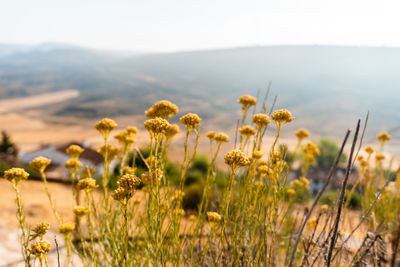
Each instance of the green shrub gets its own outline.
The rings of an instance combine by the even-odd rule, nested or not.
[[[185,210],[197,210],[198,207],[201,201],[203,192],[203,186],[199,184],[193,184],[185,188],[184,193],[185,191],[185,194],[183,198],[182,205]]]

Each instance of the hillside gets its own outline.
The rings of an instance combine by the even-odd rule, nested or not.
[[[220,117],[219,122],[223,124],[226,119],[236,119],[238,115],[238,106],[233,104],[241,94],[247,93],[255,95],[259,87],[264,95],[269,81],[273,81],[269,100],[278,95],[277,107],[288,107],[297,118],[298,125],[306,126],[319,135],[341,136],[345,128],[352,126],[357,118],[364,115],[369,109],[371,113],[369,130],[370,136],[383,129],[388,130],[398,126],[400,119],[397,106],[400,100],[400,83],[399,77],[400,48],[305,46],[254,47],[162,54],[145,54],[130,56],[70,46],[52,46],[11,49],[10,46],[0,45],[0,99],[12,98],[68,89],[80,90],[80,97],[68,100],[61,104],[46,106],[42,111],[55,116],[70,116],[88,118],[97,118],[105,116],[140,114],[154,102],[159,99],[168,99],[178,104],[183,112],[190,111],[196,112],[206,119]]]

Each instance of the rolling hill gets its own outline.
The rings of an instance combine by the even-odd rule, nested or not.
[[[234,124],[231,119],[237,119],[239,107],[235,103],[239,95],[246,93],[255,95],[260,88],[262,99],[270,80],[272,84],[269,102],[278,94],[277,108],[284,107],[290,109],[297,119],[292,128],[306,126],[319,135],[341,136],[346,127],[352,127],[357,117],[364,117],[368,109],[371,113],[369,131],[370,136],[381,130],[395,128],[400,124],[400,116],[398,106],[400,99],[400,48],[370,47],[300,46],[287,46],[253,47],[161,54],[142,54],[126,55],[65,45],[53,45],[47,44],[43,46],[27,47],[16,47],[0,45],[0,99],[12,98],[68,89],[80,90],[80,97],[63,103],[46,107],[46,111],[55,116],[71,115],[76,117],[95,118],[110,116],[140,114],[155,101],[161,99],[168,99],[180,106],[182,112],[191,111],[196,112],[206,119],[221,117],[221,127]]]

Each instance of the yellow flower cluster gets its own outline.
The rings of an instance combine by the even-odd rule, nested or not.
[[[214,137],[214,139],[217,143],[218,144],[226,143],[230,141],[229,136],[224,133],[221,132],[217,134]]]
[[[222,218],[221,215],[215,212],[207,212],[207,218],[210,223],[215,224],[220,222]]]
[[[125,146],[132,144],[135,140],[135,138],[134,134],[128,132],[128,131],[123,130],[118,133],[119,134],[114,135],[114,139],[116,139],[119,143],[120,145]]]
[[[129,134],[137,134],[138,130],[137,127],[133,126],[128,126],[127,125],[126,130],[128,133]]]
[[[124,174],[117,182],[118,186],[128,191],[132,191],[136,189],[139,186],[141,182],[139,178],[132,174]]]
[[[250,160],[248,156],[243,152],[237,149],[235,150],[234,150],[225,154],[224,159],[226,164],[228,165],[234,170],[239,167],[245,166],[250,164]]]
[[[295,134],[299,141],[300,142],[311,135],[309,133],[306,129],[303,128],[298,129]]]
[[[75,227],[75,224],[73,223],[64,223],[59,226],[59,231],[61,234],[68,235],[73,231],[74,231]]]
[[[30,252],[37,257],[41,259],[46,256],[46,254],[50,251],[50,247],[51,247],[50,243],[46,241],[38,241],[40,242],[36,242],[31,245]]]
[[[296,179],[291,182],[291,185],[295,188],[300,188],[306,190],[310,189],[309,188],[309,181],[308,179],[304,177],[300,177],[299,179]]]
[[[305,158],[311,162],[315,159],[315,157],[319,155],[320,153],[320,152],[319,148],[315,144],[310,141],[310,143],[309,141],[305,147],[304,147],[303,151]]]
[[[114,146],[107,144],[109,145],[104,145],[100,147],[99,152],[103,157],[104,159],[107,151],[107,158],[109,162],[110,162],[120,154],[120,150]]]
[[[186,216],[185,215],[185,211],[182,209],[175,209],[173,212],[175,216],[180,217]]]
[[[262,158],[263,154],[261,151],[256,150],[256,151],[253,152],[252,157],[253,159],[258,160]]]
[[[144,124],[145,128],[149,131],[150,134],[155,135],[165,133],[167,128],[169,125],[168,121],[162,118],[157,117],[157,118],[150,119],[145,121]]]
[[[377,153],[375,156],[375,159],[379,162],[383,161],[385,159],[385,155],[381,153]]]
[[[272,120],[274,120],[275,121],[277,125],[282,125],[286,123],[288,123],[294,120],[294,118],[290,112],[288,110],[284,109],[280,109],[273,112],[271,116]]]
[[[373,152],[374,154],[374,148],[373,147],[369,145],[370,146],[366,146],[365,148],[365,152],[369,154],[370,156]]]
[[[51,160],[45,157],[40,156],[35,158],[28,164],[32,167],[36,169],[40,172],[44,172],[47,166],[51,164]]]
[[[162,100],[157,102],[149,109],[145,111],[145,115],[149,118],[151,119],[159,117],[161,118],[168,119],[178,113],[178,107],[174,104],[166,100]]]
[[[270,119],[269,116],[263,113],[259,113],[261,114],[255,114],[252,116],[252,120],[255,125],[256,125],[258,129],[261,129],[265,127],[270,123]]]
[[[176,124],[171,124],[167,126],[165,133],[165,135],[168,140],[171,140],[174,136],[180,132],[180,129],[178,125]]]
[[[76,205],[73,209],[73,213],[79,218],[89,213],[89,212],[88,208],[82,206]]]
[[[386,132],[383,132],[377,135],[377,139],[382,143],[380,144],[384,144],[384,143],[391,140],[391,136]]]
[[[238,100],[238,104],[239,102],[242,106],[242,110],[247,110],[251,107],[255,105],[256,105],[257,101],[258,100],[254,97],[249,95],[242,95]]]
[[[108,138],[111,131],[117,127],[117,125],[114,120],[107,118],[105,118],[96,123],[95,127],[103,136],[106,140]]]
[[[83,178],[85,179],[81,179],[77,184],[77,189],[81,190],[90,191],[94,190],[94,189],[98,188],[98,185],[96,184],[96,180],[92,178]]]
[[[239,133],[245,137],[247,139],[254,135],[256,133],[255,129],[251,126],[250,125],[246,125],[239,128]]]
[[[46,233],[47,233],[50,228],[50,224],[46,222],[42,222],[40,223],[39,223],[31,230],[35,233],[32,235],[32,239],[39,237],[41,240]]]
[[[66,169],[74,170],[78,169],[82,167],[82,163],[79,160],[72,158],[68,160],[67,160],[64,165]]]
[[[139,178],[134,175],[130,174],[125,174],[119,179],[117,183],[119,187],[115,190],[114,189],[113,197],[115,200],[120,201],[125,204],[133,195],[134,192],[140,184],[141,182]]]
[[[188,113],[180,118],[181,123],[186,126],[187,129],[190,130],[194,129],[199,126],[201,119],[197,114],[192,113]]]
[[[216,134],[214,131],[209,131],[206,133],[206,137],[211,141],[213,140]]]
[[[11,182],[13,182],[17,183],[23,181],[27,179],[29,175],[24,169],[20,168],[12,168],[10,169],[5,171],[4,174],[4,178]]]
[[[84,149],[77,145],[71,145],[66,149],[66,153],[72,158],[77,159],[81,154],[82,152],[83,154]]]
[[[135,174],[136,170],[136,168],[127,166],[126,166],[122,168],[123,174]]]

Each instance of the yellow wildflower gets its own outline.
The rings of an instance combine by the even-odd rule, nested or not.
[[[59,226],[59,231],[61,234],[68,235],[73,231],[74,231],[75,227],[75,224],[73,223],[64,223]]]
[[[180,132],[180,129],[178,125],[176,124],[171,124],[167,126],[165,133],[165,135],[168,140],[171,140],[174,136]]]
[[[77,145],[71,145],[66,149],[66,153],[72,158],[77,159],[81,154],[84,150],[84,149]]]
[[[288,110],[284,109],[280,109],[273,112],[271,116],[272,120],[274,120],[277,125],[279,126],[290,122],[294,120],[294,118],[290,112]]]
[[[95,128],[100,132],[98,133],[102,134],[105,139],[108,139],[110,132],[117,127],[117,125],[114,120],[107,118],[105,118],[96,123]]]
[[[189,113],[180,118],[181,123],[185,125],[189,131],[199,126],[201,119],[197,114]]]
[[[255,125],[256,125],[258,129],[261,129],[268,125],[270,123],[270,119],[269,116],[263,113],[259,113],[261,114],[255,114],[252,116],[252,120]]]
[[[11,182],[13,182],[17,183],[24,180],[28,179],[29,173],[27,173],[24,169],[20,168],[13,168],[6,170],[4,173],[4,178]]]
[[[40,172],[44,172],[47,166],[51,164],[51,160],[45,157],[40,156],[35,158],[28,164],[32,167],[36,169]]]
[[[68,160],[64,163],[65,168],[72,170],[70,171],[73,171],[82,167],[82,163],[78,160],[73,158]]]
[[[242,95],[238,100],[238,104],[239,102],[242,106],[242,110],[247,110],[251,107],[255,105],[256,105],[257,101],[258,100],[254,97],[249,95]]]
[[[239,133],[245,137],[247,139],[254,135],[256,132],[254,128],[253,127],[249,125],[246,125],[239,128]]]
[[[96,183],[96,180],[92,178],[86,178],[79,180],[79,182],[77,184],[77,189],[81,190],[90,191],[95,189],[99,187],[98,186]]]
[[[226,164],[230,166],[232,170],[236,170],[239,167],[245,166],[250,164],[250,160],[248,156],[240,150],[236,149],[237,150],[234,150],[225,154],[224,159]]]
[[[308,137],[309,137],[310,134],[309,133],[306,129],[302,128],[298,129],[295,134],[299,141],[300,142],[304,139]]]
[[[229,142],[229,138],[228,135],[225,134],[225,133],[219,132],[221,133],[216,134],[214,138],[217,143],[217,144],[221,145],[223,143]]]
[[[178,113],[178,107],[174,104],[169,101],[165,100],[161,100],[161,101],[156,102],[151,108],[145,111],[145,114],[147,117],[152,119],[158,117],[165,119],[167,119],[173,116]]]

